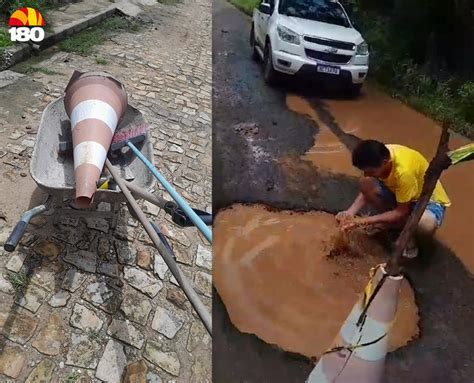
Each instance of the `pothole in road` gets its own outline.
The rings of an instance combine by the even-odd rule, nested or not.
[[[297,95],[287,95],[286,102],[288,109],[296,113],[304,115],[308,118],[313,121],[318,128],[318,132],[315,134],[313,147],[308,150],[300,159],[309,162],[319,169],[329,171],[336,173],[358,176],[358,172],[352,167],[351,154],[349,150],[322,120],[317,112],[312,106],[309,101]],[[358,130],[357,127],[352,127],[346,130],[342,130],[344,134],[353,134]]]
[[[338,232],[333,215],[322,212],[299,213],[288,211],[271,211],[263,205],[245,205],[235,204],[217,215],[214,228],[216,234],[213,249],[213,282],[226,307],[231,320],[241,332],[254,334],[267,343],[276,345],[286,351],[317,358],[329,347],[368,281],[368,272],[374,266],[385,261],[384,250],[376,241],[365,236],[356,238],[359,252],[339,251],[336,256],[329,256]],[[395,322],[389,335],[390,352],[403,346],[419,336],[418,322],[419,318],[413,290],[405,279],[402,285]]]

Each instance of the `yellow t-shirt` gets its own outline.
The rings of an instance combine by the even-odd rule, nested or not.
[[[391,154],[392,166],[392,170],[388,177],[384,179],[380,179],[394,194],[398,203],[404,203],[417,201],[421,194],[424,181],[424,176],[429,165],[429,163],[421,153],[402,145],[389,144],[385,146],[389,149]],[[440,181],[438,181],[430,201],[437,202],[446,207],[452,205]]]

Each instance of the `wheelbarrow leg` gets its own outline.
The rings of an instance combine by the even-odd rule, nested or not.
[[[113,202],[111,220],[111,229],[115,229],[117,225],[118,219],[118,217],[120,213],[120,209],[121,205],[120,202]]]
[[[61,196],[58,197],[58,196],[53,197],[53,204],[55,211],[60,213],[62,210],[64,206],[64,198],[61,194]],[[53,224],[56,228],[59,225],[60,219],[61,214],[53,214]]]

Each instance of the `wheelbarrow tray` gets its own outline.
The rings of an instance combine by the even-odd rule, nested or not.
[[[58,154],[60,142],[72,142],[72,137],[69,118],[64,107],[63,96],[48,104],[43,112],[37,135],[30,165],[30,174],[38,186],[49,194],[55,196],[61,196],[65,198],[75,198],[75,180],[72,150],[69,154]],[[152,174],[139,158],[135,157],[131,152],[114,157],[108,156],[109,160],[119,171],[123,168],[128,167],[134,177],[133,184],[146,190],[153,188],[156,182]],[[131,125],[136,126],[146,124],[140,111],[128,105],[126,112],[119,121],[116,132]],[[113,202],[126,201],[120,190],[109,190],[97,189],[93,200]],[[149,130],[147,130],[145,141],[138,148],[149,161],[153,164],[153,149]]]

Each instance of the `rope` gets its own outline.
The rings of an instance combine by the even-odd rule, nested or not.
[[[351,354],[355,349],[372,345],[378,342],[384,338],[387,334],[386,332],[385,334],[384,334],[378,338],[372,341],[361,344],[352,345],[344,346],[337,346],[330,349],[324,352],[323,355],[344,350],[348,350]]]
[[[367,311],[375,297],[385,281],[388,274],[384,274],[380,280],[373,289],[373,278],[376,272],[384,264],[379,264],[370,270],[370,279],[364,291],[363,302],[364,305],[360,316],[357,322],[357,326],[361,328],[361,326],[365,320],[366,315]]]
[[[369,274],[370,278],[368,283],[364,291],[364,294],[362,300],[363,304],[363,308],[361,313],[356,324],[359,328],[363,326],[365,322],[367,310],[385,281],[387,274],[384,274],[377,284],[374,289],[373,279],[377,271],[381,267],[385,264],[379,264],[371,269]],[[385,337],[388,334],[386,333],[378,338],[372,341],[361,344],[350,345],[346,346],[337,346],[330,349],[324,352],[323,355],[330,353],[346,350],[350,352],[348,359],[350,358],[353,351],[359,348],[368,346],[376,343]]]

